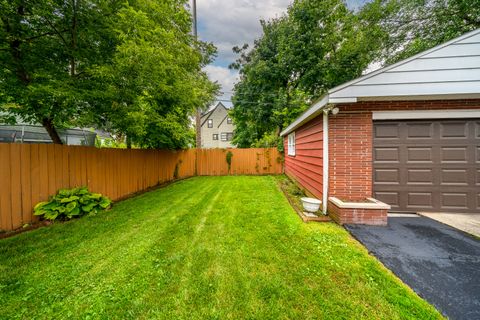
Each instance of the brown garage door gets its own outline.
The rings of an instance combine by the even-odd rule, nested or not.
[[[378,121],[374,122],[373,155],[374,161],[373,165],[374,197],[391,205],[393,211],[480,212],[480,119],[468,120],[452,120]]]

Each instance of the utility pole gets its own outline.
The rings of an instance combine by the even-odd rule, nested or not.
[[[196,148],[201,148],[201,110],[200,106],[197,106],[196,115]],[[193,19],[193,34],[196,41],[198,39],[197,26],[197,15],[196,4],[196,0],[192,0],[192,7],[193,15],[192,13]]]

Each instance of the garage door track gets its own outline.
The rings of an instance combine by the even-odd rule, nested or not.
[[[480,319],[480,239],[474,237],[448,226],[427,218],[414,215],[400,215],[388,218],[388,227],[357,225],[346,225],[347,229],[374,255],[417,293],[432,304],[442,313],[451,319]]]

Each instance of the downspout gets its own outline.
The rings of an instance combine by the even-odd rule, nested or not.
[[[322,196],[323,194],[322,205],[323,203],[322,210],[324,215],[328,214],[327,213],[328,199],[328,194],[329,172],[329,154],[328,131],[329,133],[328,126],[328,116],[329,110],[325,109],[323,112],[323,191]]]

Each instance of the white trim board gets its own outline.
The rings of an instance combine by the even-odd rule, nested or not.
[[[421,119],[450,119],[473,118],[480,118],[480,109],[467,109],[463,110],[455,109],[448,109],[446,110],[429,110],[389,111],[374,111],[372,115],[372,120],[396,120]]]
[[[329,133],[328,126],[328,112],[323,112],[323,174],[323,192],[322,190],[323,201],[322,210],[324,215],[328,214],[327,213],[328,203],[328,195],[329,173],[329,141],[328,137]]]

